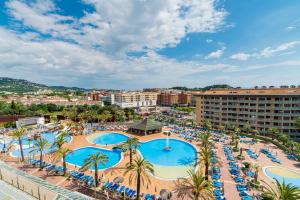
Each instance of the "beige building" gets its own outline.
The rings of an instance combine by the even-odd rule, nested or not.
[[[124,92],[120,93],[113,93],[110,98],[111,100],[111,104],[114,104],[119,106],[122,108],[130,108],[147,107],[156,106],[157,98],[157,93],[153,92]]]
[[[205,119],[209,119],[214,127],[216,128],[221,125],[229,124],[233,124],[241,128],[248,122],[250,123],[252,127],[262,132],[266,132],[271,127],[275,127],[284,132],[289,134],[293,137],[300,139],[300,135],[299,130],[297,130],[294,124],[296,118],[300,117],[300,88],[274,88],[270,89],[233,89],[211,90],[198,95],[196,101],[196,119],[199,124],[203,124]]]

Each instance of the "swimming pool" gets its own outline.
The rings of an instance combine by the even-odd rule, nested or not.
[[[146,142],[142,143],[138,149],[142,156],[147,160],[153,164],[154,170],[154,175],[159,178],[169,180],[173,180],[178,178],[182,178],[188,176],[188,170],[195,170],[195,164],[197,160],[197,152],[195,147],[188,143],[177,139],[169,139],[169,145],[171,148],[171,150],[165,150],[167,139],[161,139],[156,139]]]
[[[83,148],[77,149],[71,153],[68,154],[66,158],[66,161],[69,163],[77,166],[80,167],[84,164],[84,160],[90,155],[100,152],[107,156],[109,158],[107,163],[104,165],[100,164],[97,168],[101,170],[106,169],[112,167],[116,165],[121,161],[122,157],[122,156],[121,152],[112,150],[103,149],[95,147],[85,147]]]
[[[29,155],[30,153],[34,151],[35,148],[33,147],[37,141],[33,140],[29,140],[27,136],[25,136],[22,138],[22,142],[23,152],[25,157]],[[56,149],[52,147],[51,146],[54,143],[55,139],[58,135],[58,133],[56,132],[44,132],[46,133],[42,133],[41,136],[42,138],[47,140],[49,143],[50,144],[50,147],[44,150],[44,153],[48,153]],[[21,157],[21,154],[19,148],[19,144],[17,140],[15,140],[16,148],[11,154],[12,156],[17,157]],[[69,142],[73,139],[72,138],[71,136],[66,136],[66,141]]]
[[[284,167],[270,166],[271,167],[266,167],[264,168],[264,172],[269,178],[276,179],[280,182],[284,182],[282,181],[284,180],[286,184],[290,183],[299,187],[300,187],[300,173],[297,172],[290,169]]]
[[[197,156],[197,152],[195,148],[193,146],[186,142],[180,140],[174,139],[170,139],[169,141],[169,145],[171,148],[171,150],[165,150],[166,144],[166,139],[156,139],[141,144],[139,148],[138,148],[144,158],[154,164],[165,166],[169,166],[188,165],[195,164]]]
[[[101,145],[112,145],[124,142],[128,139],[128,136],[125,135],[120,133],[112,132],[111,133],[107,133],[96,136],[93,140],[93,143]]]

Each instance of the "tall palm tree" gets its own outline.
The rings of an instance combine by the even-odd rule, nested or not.
[[[46,148],[49,147],[49,143],[46,139],[42,138],[40,138],[40,140],[39,138],[35,144],[34,143],[34,147],[38,152],[39,150],[40,156],[40,169],[44,168],[43,167],[43,154]]]
[[[262,195],[264,199],[279,200],[299,200],[300,198],[300,188],[296,186],[291,184],[292,183],[286,184],[284,180],[281,184],[276,178],[275,180],[275,187],[272,185],[271,187],[268,183],[264,182],[266,186],[264,188],[265,190]]]
[[[257,140],[257,136],[259,133],[260,132],[256,129],[254,130],[253,131],[253,140],[256,141]]]
[[[64,144],[68,141],[67,140],[68,132],[64,131],[60,133],[55,139],[54,143],[52,145],[53,147],[57,147],[59,150],[63,145]]]
[[[175,193],[177,193],[177,197],[182,199],[186,197],[189,199],[198,200],[212,200],[214,199],[213,192],[213,188],[211,182],[207,180],[203,176],[200,171],[195,172],[193,171],[188,171],[190,178],[182,178],[177,180],[176,182],[175,189]]]
[[[208,131],[212,129],[212,125],[210,120],[207,119],[204,121],[203,128]]]
[[[298,130],[300,131],[300,117],[298,117],[295,121],[295,125]]]
[[[130,158],[130,164],[132,164],[132,159],[133,149],[136,149],[140,144],[139,140],[137,139],[139,138],[135,138],[129,137],[125,142],[117,146],[118,147],[120,147],[123,151],[127,151],[128,149]]]
[[[206,145],[201,147],[199,152],[200,156],[200,163],[203,163],[205,168],[205,179],[208,180],[209,170],[210,164],[211,166],[211,156],[212,150],[210,146],[209,146]]]
[[[12,136],[17,139],[18,139],[18,141],[20,149],[21,157],[21,161],[24,162],[24,155],[22,143],[22,138],[25,134],[25,129],[23,128],[19,128],[18,130],[14,131]]]
[[[57,157],[58,158],[62,158],[63,160],[63,174],[65,177],[66,173],[66,169],[67,171],[66,164],[66,158],[67,154],[74,152],[70,149],[62,147],[60,147],[55,153]]]
[[[148,161],[142,158],[137,158],[133,161],[132,165],[131,163],[127,163],[126,165],[126,169],[124,173],[124,175],[129,174],[129,179],[130,185],[133,181],[134,182],[136,183],[136,187],[137,193],[136,200],[139,200],[140,198],[140,190],[141,184],[150,183],[150,181],[149,174],[146,172],[150,172],[152,175],[154,172],[153,165]]]
[[[248,136],[252,130],[251,124],[248,122],[244,125],[243,129],[244,127],[244,129],[247,133]]]
[[[94,169],[95,174],[94,175],[95,181],[95,185],[97,188],[99,184],[98,168],[99,164],[101,164],[105,165],[108,161],[108,157],[100,152],[98,152],[98,153],[90,155],[89,156],[89,157],[85,159],[83,166],[82,165],[81,169],[85,169],[85,170],[91,167],[95,168]]]
[[[254,183],[256,184],[258,181],[258,174],[260,167],[258,164],[255,164],[253,167],[255,175],[254,173]]]

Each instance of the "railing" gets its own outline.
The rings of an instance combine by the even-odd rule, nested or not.
[[[83,194],[77,192],[73,192],[58,186],[50,184],[50,183],[42,179],[12,167],[8,165],[2,161],[0,161],[0,178],[4,181],[19,189],[40,200],[53,200],[57,199],[72,200],[91,200],[94,199]]]

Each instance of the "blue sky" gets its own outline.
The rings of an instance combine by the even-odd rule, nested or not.
[[[229,84],[235,86],[249,87],[258,86],[300,85],[300,2],[296,0],[275,0],[269,1],[251,0],[126,0],[1,0],[0,4],[0,76],[16,77],[50,85],[62,85],[95,88],[140,89],[146,87],[169,87],[176,86],[199,87],[215,84]]]

